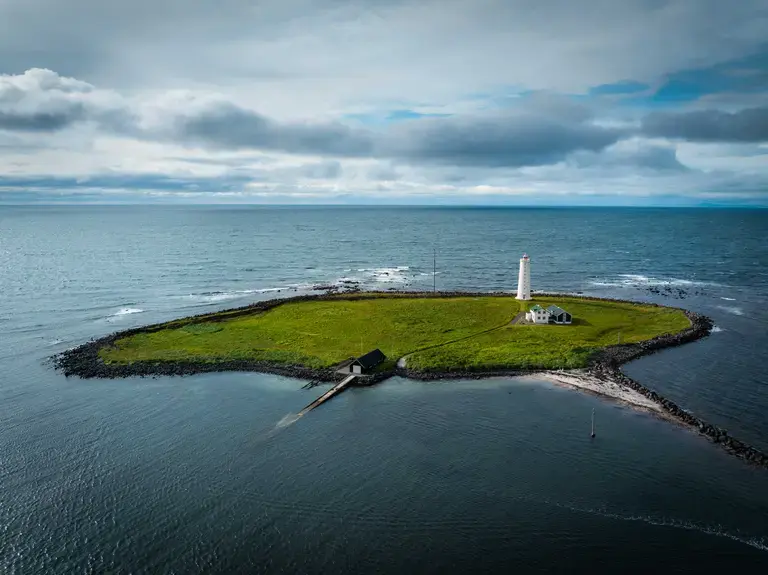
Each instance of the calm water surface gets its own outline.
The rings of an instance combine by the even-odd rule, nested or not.
[[[563,290],[680,305],[713,316],[718,330],[708,339],[626,365],[626,372],[744,440],[768,450],[768,240],[768,212],[731,210],[565,210],[341,208],[0,207],[0,573],[458,572],[485,571],[706,572],[713,565],[759,573],[768,569],[768,472],[747,466],[687,431],[601,399],[527,379],[423,384],[396,378],[372,389],[353,389],[290,426],[277,425],[317,395],[300,381],[259,374],[211,374],[192,377],[93,381],[63,378],[45,362],[51,354],[111,331],[306,290],[313,284],[355,279],[367,288],[431,288],[432,246],[438,245],[438,286],[443,289],[514,290],[519,254],[531,253],[534,289]],[[597,412],[598,438],[588,440],[591,409]],[[666,287],[685,289],[685,300],[663,294]]]

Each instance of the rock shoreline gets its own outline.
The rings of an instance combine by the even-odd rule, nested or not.
[[[130,364],[105,364],[98,355],[99,348],[113,344],[117,339],[141,333],[150,333],[166,328],[171,324],[182,326],[203,322],[215,322],[269,310],[279,305],[301,301],[371,299],[395,295],[414,298],[433,297],[510,297],[508,292],[386,292],[372,292],[330,293],[318,295],[306,295],[268,300],[225,311],[201,314],[174,321],[125,330],[92,340],[72,349],[64,351],[53,358],[55,367],[63,372],[65,376],[78,376],[82,378],[109,378],[161,376],[181,376],[203,373],[234,371],[255,371],[308,380],[312,383],[339,382],[344,376],[331,369],[320,369],[247,360],[216,361],[135,362]],[[690,327],[676,334],[660,336],[642,342],[609,346],[597,352],[586,369],[587,373],[603,381],[612,380],[641,394],[654,402],[673,420],[691,428],[718,444],[732,454],[750,463],[768,468],[768,455],[730,436],[726,430],[711,424],[689,413],[671,401],[629,377],[620,370],[620,366],[639,357],[706,337],[711,333],[714,324],[710,318],[697,313],[681,309],[692,323]],[[506,370],[422,372],[399,367],[360,378],[360,385],[372,385],[394,376],[424,381],[433,381],[451,379],[482,379],[492,377],[531,376],[542,370]],[[601,298],[576,294],[535,293],[539,297],[569,297],[587,300],[638,304],[630,300]],[[653,303],[642,304],[657,307],[671,307]]]

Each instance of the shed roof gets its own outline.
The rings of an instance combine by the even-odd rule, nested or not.
[[[366,369],[374,367],[384,361],[386,357],[381,350],[377,348],[357,358],[354,362],[358,364],[362,367]]]
[[[547,309],[548,312],[553,315],[570,314],[561,308],[555,305],[550,305]]]
[[[537,304],[530,308],[530,311],[542,311],[543,309],[542,307]]]

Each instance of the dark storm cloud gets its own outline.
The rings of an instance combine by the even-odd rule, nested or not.
[[[77,104],[58,111],[37,111],[33,112],[13,111],[5,111],[0,108],[0,130],[6,130],[10,132],[57,132],[74,126],[80,123],[89,121],[98,124],[107,132],[129,135],[138,133],[135,123],[136,119],[128,110],[101,111],[90,109],[87,105]]]
[[[689,169],[680,162],[675,149],[658,146],[645,146],[634,154],[631,158],[635,165],[642,168],[646,168],[659,171],[671,172],[678,171],[686,171]]]
[[[7,112],[0,109],[0,129],[12,131],[51,132],[61,130],[70,126],[85,118],[84,110],[82,106],[73,106],[68,109],[57,112],[33,112],[29,113],[17,112]]]
[[[682,113],[657,113],[647,116],[642,123],[642,133],[648,136],[702,142],[722,142],[751,143],[768,141],[768,107],[754,107],[735,112],[728,112],[717,110],[705,110]]]
[[[581,168],[595,168],[603,170],[610,169],[634,172],[638,170],[663,174],[688,171],[689,169],[678,160],[676,150],[672,147],[647,144],[640,144],[633,147],[626,148],[619,146],[598,152],[576,152],[569,159],[574,166]]]
[[[337,123],[316,124],[288,123],[280,124],[252,111],[227,103],[219,103],[195,114],[179,116],[173,122],[172,132],[167,135],[180,143],[192,141],[217,149],[254,149],[280,151],[289,153],[346,156],[368,156],[372,153],[373,142],[366,133]]]
[[[469,119],[444,119],[424,120],[400,132],[384,146],[385,155],[413,163],[420,162],[469,166],[508,167],[533,166],[555,163],[577,150],[599,151],[616,142],[626,133],[622,130],[600,127],[589,122],[575,121],[571,118],[564,118],[520,115],[512,117]]]
[[[254,112],[229,104],[219,103],[192,114],[175,118],[170,132],[164,135],[177,143],[198,143],[216,149],[256,149],[325,156],[387,158],[413,164],[426,163],[496,167],[513,167],[556,163],[575,150],[600,151],[626,135],[626,131],[594,125],[586,109],[560,100],[553,102],[546,100],[531,102],[531,109],[523,108],[515,113],[490,117],[432,118],[413,121],[405,125],[391,125],[375,132],[336,123],[316,124],[278,123]]]

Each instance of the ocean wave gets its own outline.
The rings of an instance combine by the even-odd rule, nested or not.
[[[607,278],[593,281],[589,283],[594,286],[609,287],[638,287],[642,288],[647,287],[692,287],[715,286],[720,285],[716,283],[670,277],[671,278],[661,278],[639,274],[619,274],[613,278]]]
[[[137,308],[125,307],[114,313],[109,317],[117,317],[134,314],[139,313],[143,313],[144,311],[143,309]]]
[[[699,532],[707,535],[726,538],[752,547],[762,551],[768,551],[768,545],[764,537],[749,536],[724,530],[719,526],[712,526],[690,521],[664,517],[656,517],[649,515],[641,515],[618,513],[599,508],[584,507],[559,503],[550,501],[544,501],[548,504],[575,512],[595,515],[619,521],[638,522],[650,525]]]
[[[725,331],[720,327],[715,325],[712,329],[712,333],[717,333]]]
[[[215,303],[241,297],[254,293],[252,290],[241,290],[234,292],[208,292],[196,294],[190,294],[185,298],[202,303]]]
[[[731,314],[739,316],[743,316],[744,314],[743,310],[741,308],[733,306],[715,306],[719,309]]]
[[[107,322],[112,322],[117,321],[126,316],[145,312],[143,309],[132,307],[123,307],[114,313],[105,318]]]
[[[225,291],[218,291],[189,294],[186,298],[203,304],[216,303],[246,297],[250,295],[278,292],[299,289],[298,283],[296,286],[288,286],[253,289]]]
[[[720,297],[721,300],[730,301],[735,301],[735,298],[724,297]]]

